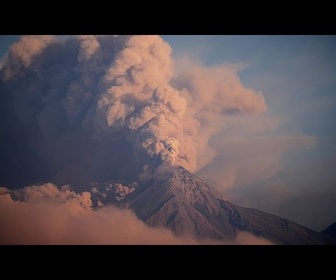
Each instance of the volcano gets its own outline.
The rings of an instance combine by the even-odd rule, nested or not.
[[[333,238],[317,232],[291,221],[256,209],[241,207],[228,201],[215,189],[211,187],[202,180],[182,167],[170,167],[158,173],[145,183],[139,184],[137,188],[133,191],[114,202],[120,206],[132,209],[140,219],[152,227],[159,228],[168,228],[177,235],[189,234],[199,239],[234,240],[239,232],[247,232],[270,241],[275,244],[295,245],[314,244],[336,244]],[[104,195],[111,201],[114,196]]]

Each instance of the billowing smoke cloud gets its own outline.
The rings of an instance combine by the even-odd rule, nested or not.
[[[174,244],[178,245],[187,244],[226,244],[230,245],[237,244],[254,244],[267,245],[271,243],[266,240],[259,238],[247,233],[240,233],[235,240],[224,242],[216,240],[205,240],[199,241],[192,237],[186,236],[178,237],[166,229],[150,228],[137,218],[134,213],[129,210],[112,207],[101,207],[94,211],[90,192],[76,193],[64,185],[60,190],[53,184],[49,183],[38,186],[32,186],[12,191],[5,188],[0,188],[0,244]]]
[[[24,68],[29,68],[34,58],[43,52],[46,47],[56,39],[52,36],[47,36],[25,36],[21,38],[20,42],[16,43],[11,46],[10,52],[4,59],[4,64],[10,63],[12,67],[5,68],[3,75],[4,79],[8,80],[19,74]]]
[[[185,124],[183,144],[181,149],[186,156],[188,162],[187,166],[190,170],[195,171],[209,164],[218,153],[218,147],[209,144],[212,137],[223,131],[228,125],[229,117],[233,115],[253,115],[261,113],[266,110],[266,104],[264,98],[261,93],[244,87],[238,76],[239,68],[228,65],[222,65],[207,67],[182,60],[183,66],[179,66],[177,71],[173,80],[174,85],[179,88],[182,95],[186,98],[188,106],[186,114],[188,120]]]
[[[1,178],[4,185],[19,186],[49,181],[59,184],[72,184],[82,186],[93,181],[105,181],[111,179],[135,180],[142,171],[145,165],[157,165],[163,162],[184,166],[191,171],[195,171],[209,164],[217,153],[217,148],[208,144],[212,137],[222,131],[226,127],[225,117],[234,114],[257,114],[266,111],[265,101],[261,93],[244,87],[240,81],[235,68],[223,65],[213,67],[191,66],[175,74],[170,46],[159,36],[82,36],[66,38],[47,36],[23,36],[20,41],[12,46],[1,67],[0,128],[6,135],[1,140],[1,167],[5,175]]]

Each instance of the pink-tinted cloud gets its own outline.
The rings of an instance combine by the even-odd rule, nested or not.
[[[39,186],[32,186],[9,193],[3,188],[4,192],[0,196],[0,244],[178,244],[269,244],[265,241],[245,233],[238,234],[237,240],[226,242],[207,240],[198,241],[194,238],[189,236],[176,236],[168,230],[149,227],[137,218],[134,213],[126,209],[120,209],[110,206],[101,208],[95,211],[92,208],[91,194],[87,192],[76,193],[64,187],[60,190],[54,185],[49,183]]]
[[[105,207],[93,212],[91,207],[92,203],[90,197],[90,193],[86,192],[79,194],[73,192],[66,189],[60,190],[56,188],[53,184],[47,184],[40,186],[35,186],[29,187],[16,193],[24,201],[16,201],[11,198],[10,194],[4,194],[0,196],[0,223],[1,227],[0,234],[0,242],[3,244],[171,244],[198,243],[191,238],[178,238],[169,231],[162,229],[153,229],[148,227],[142,222],[129,210],[123,210],[112,207]]]
[[[44,35],[28,35],[21,37],[19,42],[13,44],[10,48],[9,52],[3,59],[0,65],[0,70],[4,68],[3,72],[3,76],[4,80],[8,80],[18,75],[22,72],[22,67],[27,68],[31,66],[33,59],[39,55],[47,46],[56,40],[54,36]],[[10,63],[13,66],[9,66]]]
[[[227,245],[274,245],[273,243],[266,239],[260,237],[254,236],[254,235],[247,232],[239,232],[237,236],[236,240],[231,243],[227,243]]]
[[[81,43],[78,59],[79,62],[90,59],[97,51],[100,47],[99,41],[96,38],[96,36],[90,35],[82,35],[78,36],[78,38],[80,41],[80,45]]]
[[[42,52],[45,47],[56,39],[52,36],[46,35],[42,36],[38,36],[32,35],[30,36],[23,36],[20,41],[12,45],[10,49],[10,53],[13,57],[21,59],[25,67],[29,67],[34,57],[35,56]]]
[[[218,153],[218,147],[214,145],[210,145],[210,141],[218,134],[227,129],[227,123],[230,119],[230,115],[244,115],[248,117],[265,112],[267,107],[265,100],[262,93],[246,87],[240,80],[239,75],[240,66],[227,65],[205,66],[198,64],[187,59],[182,59],[181,61],[177,61],[175,75],[171,83],[181,92],[181,96],[186,99],[187,103],[186,111],[183,120],[184,126],[183,137],[177,138],[182,144],[179,150],[181,159],[188,159],[188,163],[186,166],[190,171],[195,171],[209,164]]]

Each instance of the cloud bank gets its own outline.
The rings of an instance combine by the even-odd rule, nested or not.
[[[54,184],[48,183],[38,186],[32,186],[12,191],[5,188],[0,188],[0,244],[81,244],[85,245],[92,244],[137,245],[141,244],[168,245],[199,245],[208,244],[227,245],[248,244],[259,245],[270,245],[270,242],[247,233],[239,233],[236,240],[225,241],[211,240],[198,240],[189,236],[176,236],[167,229],[150,228],[135,216],[133,212],[127,209],[121,209],[110,206],[102,207],[94,210],[90,192],[77,193],[70,190],[68,186],[64,186],[59,190]]]

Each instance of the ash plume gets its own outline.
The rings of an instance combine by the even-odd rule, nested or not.
[[[174,67],[171,47],[159,36],[91,36],[64,37],[50,36],[25,36],[10,48],[1,65],[0,124],[0,128],[5,136],[1,140],[1,167],[4,175],[0,183],[9,186],[19,186],[51,181],[57,184],[68,184],[82,186],[91,182],[119,179],[136,180],[147,166],[157,166],[163,163],[182,166],[191,171],[196,171],[210,163],[216,154],[216,147],[210,146],[209,141],[213,136],[225,129],[225,116],[232,114],[257,114],[266,111],[265,101],[261,93],[244,87],[240,81],[235,69],[221,65],[212,67],[198,66],[187,67],[177,76]]]

